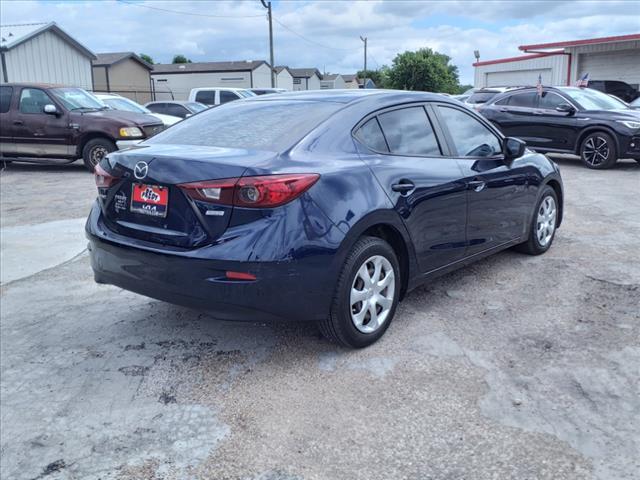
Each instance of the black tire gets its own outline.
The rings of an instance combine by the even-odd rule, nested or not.
[[[91,172],[93,173],[95,165],[101,161],[104,156],[116,150],[117,148],[114,142],[106,138],[95,138],[88,141],[85,145],[82,152],[82,156],[85,167]]]
[[[356,242],[346,259],[338,279],[329,315],[326,319],[319,322],[319,327],[324,336],[329,340],[351,348],[362,348],[370,345],[377,341],[386,331],[393,318],[399,299],[401,284],[401,273],[396,255],[392,247],[385,241],[376,237],[363,237]],[[385,319],[377,329],[370,333],[365,333],[356,328],[351,314],[350,295],[359,269],[370,259],[375,256],[382,256],[390,263],[394,277],[394,286],[392,296],[390,291],[386,291],[392,301]],[[364,304],[361,304],[362,312],[366,308]]]
[[[543,189],[541,197],[536,204],[536,208],[533,212],[531,222],[529,228],[528,238],[526,242],[520,244],[515,247],[516,250],[530,255],[539,255],[545,253],[552,245],[557,227],[559,208],[558,198],[554,189],[547,185]],[[552,198],[555,205],[556,215],[552,234],[548,241],[544,244],[541,243],[538,237],[538,214],[541,210],[543,204],[548,197]]]
[[[580,146],[580,157],[584,165],[591,169],[596,169],[598,170],[611,168],[617,162],[617,147],[614,139],[608,134],[604,132],[593,132],[584,138]]]

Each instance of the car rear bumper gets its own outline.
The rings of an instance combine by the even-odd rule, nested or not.
[[[239,239],[191,250],[165,249],[161,245],[154,250],[144,246],[135,246],[135,239],[121,236],[107,229],[101,219],[100,208],[94,207],[85,227],[91,264],[96,282],[110,284],[146,296],[171,303],[209,311],[218,318],[228,320],[255,321],[278,320],[313,321],[323,319],[328,315],[335,285],[335,276],[331,267],[334,256],[328,252],[320,252],[300,258],[264,261],[250,261],[228,260],[229,245]],[[225,274],[229,271],[253,274],[256,280],[229,280]],[[247,254],[243,244],[235,246],[235,251],[243,250]]]

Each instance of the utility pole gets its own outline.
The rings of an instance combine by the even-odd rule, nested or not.
[[[363,76],[364,74],[363,85],[363,89],[366,88],[367,65],[367,37],[364,37],[360,36],[360,38],[364,43],[364,71]]]
[[[270,56],[271,76],[271,87],[274,88],[275,86],[275,67],[274,63],[273,42],[272,17],[272,12],[271,1],[265,3],[265,0],[261,0],[263,7],[267,9],[268,13],[269,31]]]

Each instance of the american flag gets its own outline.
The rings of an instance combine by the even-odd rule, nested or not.
[[[542,97],[543,91],[542,79],[541,74],[540,74],[538,78],[538,82],[536,87],[537,89],[537,93],[539,97]]]
[[[588,87],[589,79],[589,73],[585,73],[578,81],[577,79],[576,86],[579,87]]]

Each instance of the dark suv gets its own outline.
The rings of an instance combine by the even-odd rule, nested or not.
[[[627,83],[622,81],[604,80],[590,80],[588,83],[588,87],[617,97],[628,103],[630,103],[640,96],[639,91]]]
[[[544,87],[540,97],[535,87],[526,87],[500,94],[481,107],[479,111],[508,136],[521,138],[532,148],[541,152],[571,153],[579,155],[586,166],[595,169],[603,169],[613,166],[619,158],[633,158],[640,162],[640,112],[632,110],[624,103],[604,93],[588,88],[566,87]]]
[[[101,101],[81,88],[36,84],[5,84],[0,87],[0,156],[5,161],[25,161],[30,162],[63,161],[72,162],[81,157],[86,167],[91,171],[107,153],[133,145],[162,131],[165,127],[155,116],[109,109]]]

